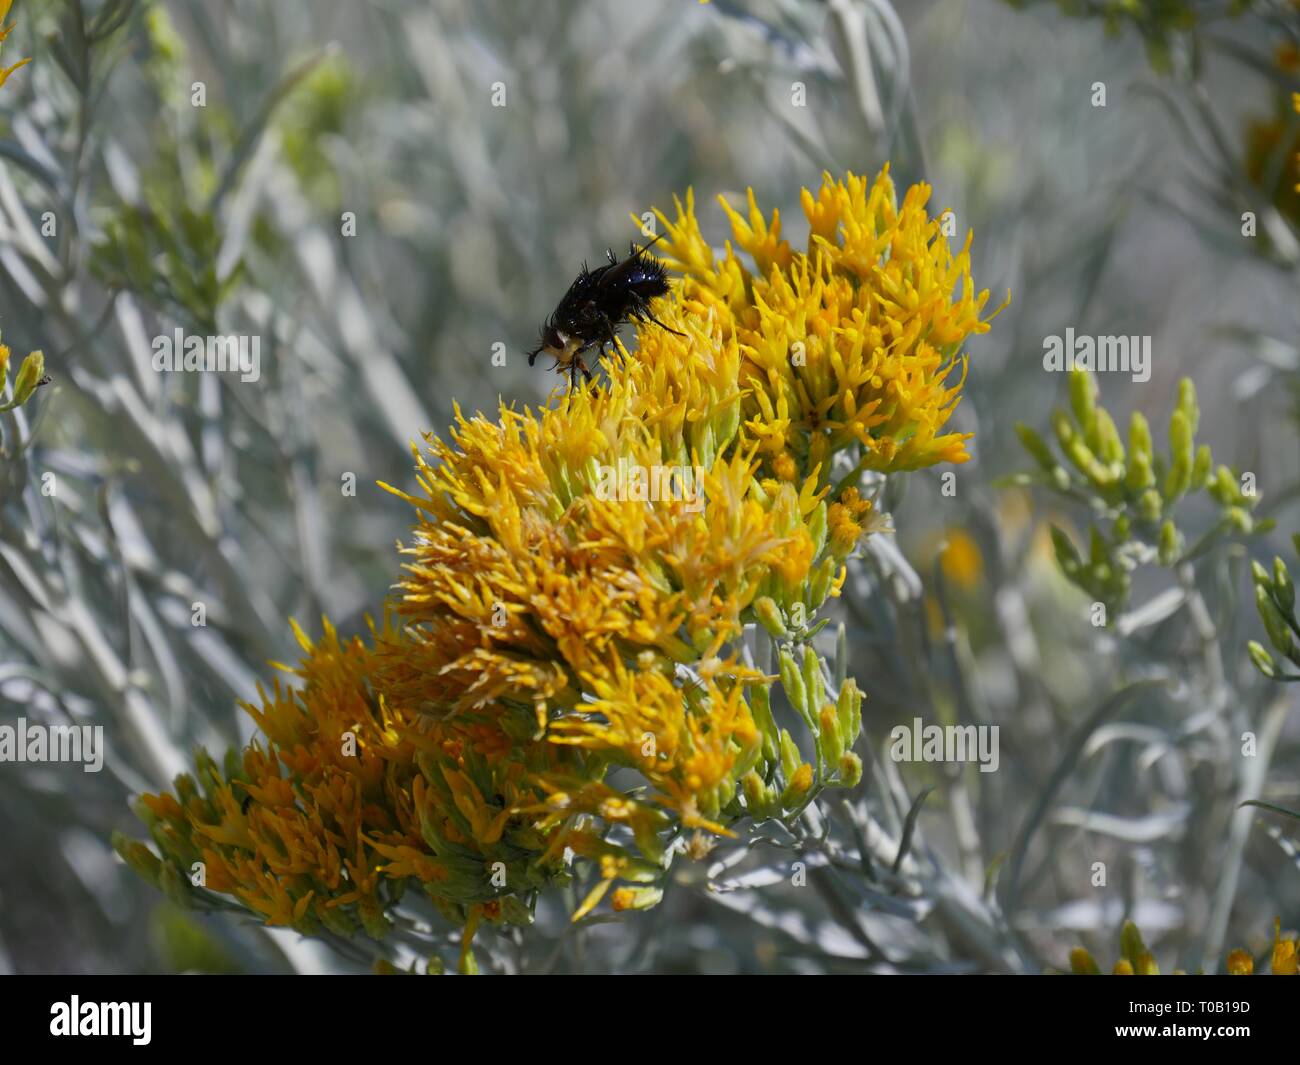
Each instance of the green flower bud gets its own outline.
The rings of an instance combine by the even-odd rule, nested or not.
[[[818,716],[819,736],[823,760],[826,765],[831,765],[837,762],[844,749],[844,740],[840,733],[834,705],[828,702],[823,704]]]
[[[176,866],[170,863],[161,863],[159,869],[158,885],[166,897],[179,907],[187,910],[192,908],[191,886],[189,881]]]
[[[776,638],[786,637],[788,631],[780,609],[772,598],[764,596],[755,600],[753,604],[754,613],[758,620],[770,635]]]
[[[767,787],[759,774],[751,771],[742,778],[742,788],[745,798],[746,807],[753,819],[757,821],[772,815],[775,804],[775,797],[771,789]]]
[[[1166,566],[1172,566],[1178,559],[1181,553],[1180,536],[1178,531],[1172,520],[1166,519],[1160,528],[1158,547],[1158,558],[1161,565]]]
[[[1190,423],[1182,410],[1175,410],[1170,420],[1170,435],[1171,463],[1166,475],[1164,487],[1164,497],[1171,502],[1180,498],[1187,490],[1190,485],[1193,462],[1193,441]]]
[[[1070,953],[1070,964],[1072,973],[1078,975],[1100,975],[1100,969],[1095,960],[1086,949],[1080,947],[1073,949]]]
[[[1207,445],[1201,445],[1196,452],[1192,474],[1192,488],[1197,489],[1205,487],[1211,478],[1213,469],[1213,462],[1211,448]]]
[[[780,675],[783,689],[790,703],[805,721],[810,721],[807,698],[804,682],[792,655],[788,649],[782,647],[779,656]]]
[[[836,570],[840,563],[833,557],[827,557],[812,573],[809,579],[807,601],[814,610],[821,606],[829,594]]]
[[[1068,577],[1073,577],[1078,573],[1082,565],[1081,560],[1076,549],[1065,533],[1056,526],[1052,526],[1050,532],[1057,561],[1063,572]]]
[[[1274,596],[1282,610],[1288,614],[1293,614],[1295,605],[1295,592],[1289,571],[1281,557],[1275,557],[1273,567],[1273,584]]]
[[[802,756],[797,745],[788,730],[782,729],[780,733],[780,739],[782,770],[786,779],[790,780],[802,762]]]
[[[1271,581],[1268,570],[1260,563],[1256,560],[1251,559],[1251,565],[1252,579],[1255,586],[1262,586],[1266,588],[1271,588]]]
[[[1086,434],[1091,434],[1097,409],[1096,404],[1097,386],[1091,375],[1081,371],[1072,371],[1069,376],[1069,392],[1071,405],[1076,421]]]
[[[1236,532],[1244,535],[1249,534],[1254,530],[1255,525],[1253,517],[1243,506],[1233,506],[1228,508],[1225,516],[1231,528]]]
[[[120,832],[114,832],[111,837],[111,844],[114,850],[132,870],[155,888],[159,888],[162,864],[160,860],[144,843],[131,839]]]
[[[1139,930],[1133,921],[1126,921],[1121,932],[1120,944],[1122,956],[1126,959],[1137,969],[1143,955],[1148,953]]]
[[[1129,449],[1131,459],[1141,459],[1150,465],[1154,457],[1154,450],[1148,421],[1140,411],[1135,411],[1130,415],[1129,432]]]
[[[849,788],[856,787],[862,778],[863,770],[863,764],[861,759],[854,751],[847,751],[840,757],[838,766],[841,786]]]
[[[1274,680],[1277,676],[1277,669],[1275,661],[1269,653],[1259,642],[1253,640],[1248,642],[1247,649],[1253,663],[1264,676]]]
[[[1023,447],[1045,472],[1050,474],[1061,468],[1045,441],[1029,426],[1019,422],[1013,427]]]
[[[818,557],[826,543],[827,535],[827,505],[823,499],[813,511],[808,520],[808,531],[813,543],[813,558]]]
[[[775,762],[779,753],[779,741],[777,729],[770,705],[770,687],[764,684],[751,687],[749,699],[752,718],[762,737],[762,752],[764,760],[769,763]]]
[[[1159,520],[1164,508],[1163,500],[1159,492],[1152,488],[1148,488],[1141,496],[1138,501],[1138,510],[1139,516],[1143,521],[1153,523]]]
[[[824,679],[820,657],[810,644],[806,644],[804,650],[802,670],[806,694],[807,716],[811,727],[821,704],[824,700]]]
[[[1194,383],[1187,377],[1180,379],[1179,386],[1179,394],[1177,404],[1177,410],[1184,415],[1190,431],[1194,436],[1199,424],[1199,411]]]
[[[1256,605],[1267,634],[1274,648],[1284,655],[1290,656],[1293,648],[1292,634],[1284,618],[1266,589],[1257,585],[1255,591]]]
[[[1108,488],[1116,479],[1109,468],[1098,460],[1097,456],[1088,448],[1082,439],[1075,437],[1065,449],[1066,455],[1081,473],[1098,488]]]
[[[1229,466],[1220,465],[1215,476],[1207,485],[1207,490],[1215,500],[1225,507],[1231,506],[1241,502],[1237,482]]]
[[[852,745],[859,735],[861,724],[861,707],[863,696],[854,679],[848,678],[840,687],[836,704],[836,712],[839,729],[847,748]]]
[[[15,378],[12,405],[19,406],[26,402],[39,385],[46,383],[44,357],[42,351],[34,351],[25,358]]]
[[[1125,456],[1124,448],[1117,429],[1109,413],[1103,409],[1098,409],[1096,418],[1097,449],[1102,459],[1113,466],[1123,467]]]

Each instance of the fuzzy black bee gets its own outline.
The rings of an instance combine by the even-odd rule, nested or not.
[[[543,326],[540,345],[529,354],[529,364],[533,365],[537,356],[544,352],[555,358],[557,371],[570,373],[570,387],[575,387],[579,371],[590,381],[592,375],[582,359],[587,350],[597,348],[603,356],[607,344],[618,354],[617,329],[628,321],[652,322],[674,335],[684,336],[656,319],[650,310],[650,302],[669,293],[669,285],[665,266],[646,252],[661,236],[641,247],[631,245],[629,256],[620,262],[610,248],[606,253],[609,262],[591,271],[584,262],[581,271]]]

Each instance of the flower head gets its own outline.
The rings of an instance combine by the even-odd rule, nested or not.
[[[846,557],[880,524],[850,475],[833,481],[833,464],[890,472],[965,458],[964,435],[944,432],[965,380],[964,339],[987,328],[969,274],[969,241],[955,254],[924,206],[929,190],[913,188],[898,207],[887,172],[872,182],[852,176],[803,196],[813,235],[807,252],[794,252],[751,200],[748,219],[730,211],[736,242],[753,260],[747,267],[732,248],[717,262],[687,201],[669,227],[667,249],[684,277],[654,311],[670,329],[644,329],[635,356],[609,368],[608,384],[558,395],[538,411],[503,405],[494,417],[457,415],[448,437],[414,449],[416,487],[394,492],[414,507],[416,521],[390,612],[365,638],[344,639],[327,624],[318,642],[298,633],[304,653],[293,688],[276,686],[249,708],[262,737],[220,771],[208,758],[170,794],[146,797],[143,814],[172,869],[203,862],[206,892],[231,895],[271,923],[381,935],[404,885],[415,884],[471,936],[481,921],[528,921],[531,895],[569,875],[566,856],[596,865],[600,879],[577,910],[580,917],[609,895],[618,910],[654,904],[669,830],[728,834],[744,819],[790,814],[826,786],[856,784],[862,764],[849,749],[860,730],[862,693],[851,680],[828,695],[821,660],[806,639],[809,617],[840,590]],[[772,716],[769,691],[777,681],[746,662],[739,639],[758,621],[794,642],[782,649],[781,684],[816,742],[815,765]]]

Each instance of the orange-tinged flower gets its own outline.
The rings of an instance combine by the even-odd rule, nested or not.
[[[414,881],[468,936],[484,921],[528,920],[526,897],[567,873],[567,858],[600,864],[600,878],[577,909],[581,917],[608,897],[622,910],[655,903],[670,829],[729,835],[743,818],[786,815],[826,787],[853,779],[839,764],[860,728],[858,688],[826,693],[807,635],[812,616],[845,582],[844,561],[877,521],[854,481],[865,469],[893,472],[965,458],[964,435],[944,431],[965,381],[964,340],[987,329],[969,273],[969,242],[954,251],[926,211],[927,188],[910,189],[900,206],[886,170],[873,182],[851,175],[803,197],[813,234],[808,250],[796,253],[750,194],[746,215],[728,209],[736,243],[719,262],[701,234],[689,192],[663,245],[684,276],[654,310],[668,328],[643,331],[635,357],[610,367],[606,384],[556,395],[539,410],[503,405],[494,416],[456,414],[449,433],[414,449],[415,486],[394,492],[416,510],[396,594],[384,621],[364,638],[344,638],[326,621],[317,641],[295,627],[304,658],[248,708],[262,735],[221,771],[207,758],[199,777],[143,804],[156,841],[179,870],[200,859],[211,868],[206,890],[234,896],[272,923],[382,936],[403,882]],[[740,642],[759,602],[768,627],[803,644],[804,669],[781,680],[809,730],[833,729],[812,765],[771,715],[772,678],[747,665]],[[840,452],[857,472],[832,478]]]

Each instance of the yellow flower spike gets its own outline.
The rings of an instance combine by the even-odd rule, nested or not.
[[[1295,975],[1300,974],[1300,961],[1297,954],[1297,939],[1284,940],[1281,936],[1280,919],[1275,919],[1275,933],[1271,961],[1271,972],[1275,975]]]
[[[315,639],[293,624],[303,658],[247,708],[262,734],[238,762],[238,779],[184,783],[142,804],[165,851],[161,869],[185,870],[202,849],[212,891],[232,896],[270,921],[382,932],[395,885],[412,881],[465,926],[461,968],[473,969],[472,938],[479,920],[509,920],[524,891],[567,875],[566,855],[600,865],[600,877],[577,911],[580,919],[611,896],[615,910],[654,905],[670,831],[732,835],[738,816],[778,817],[828,785],[855,785],[863,766],[850,749],[861,728],[857,686],[831,710],[815,698],[801,727],[830,733],[816,772],[766,708],[768,678],[744,665],[735,646],[749,624],[787,630],[795,603],[809,612],[842,589],[855,545],[882,526],[855,482],[863,470],[899,471],[966,459],[964,435],[945,431],[966,382],[965,340],[988,329],[969,271],[969,242],[952,249],[927,211],[928,188],[912,188],[899,204],[887,167],[875,178],[829,176],[800,198],[812,232],[803,252],[781,238],[781,218],[749,193],[744,211],[724,208],[734,236],[720,256],[703,236],[690,190],[659,220],[663,237],[653,248],[677,274],[654,314],[674,332],[646,325],[631,353],[594,387],[554,393],[544,406],[455,413],[449,432],[414,449],[414,483],[388,489],[414,508],[392,607],[364,639],[343,639],[326,621]],[[841,453],[858,472],[836,483],[828,481]],[[498,862],[507,868],[505,886],[490,880]]]
[[[1253,959],[1247,951],[1240,949],[1235,949],[1229,953],[1226,962],[1226,967],[1229,975],[1253,975],[1254,965]]]

